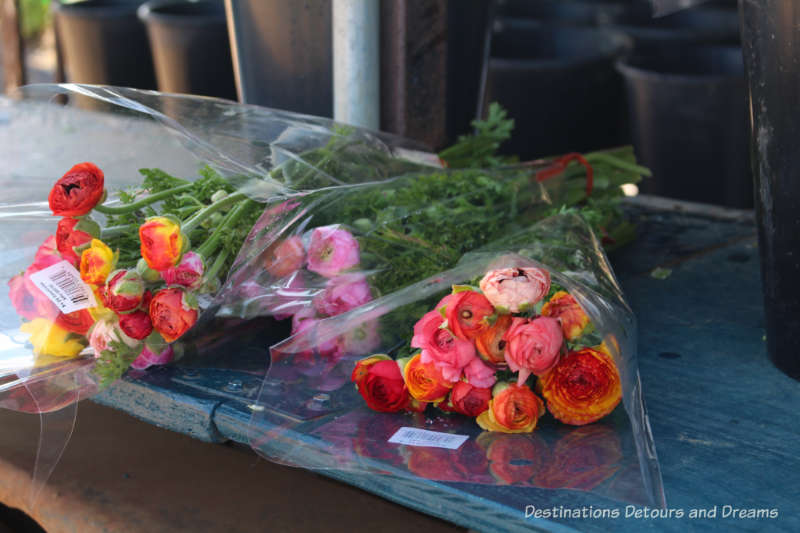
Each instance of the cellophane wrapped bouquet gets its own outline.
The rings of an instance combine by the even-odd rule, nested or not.
[[[270,458],[302,466],[348,468],[370,457],[355,444],[318,459],[297,455],[309,448],[290,439],[307,434],[344,436],[334,420],[365,417],[366,404],[399,417],[435,412],[459,424],[465,413],[476,430],[542,435],[541,422],[551,416],[566,425],[613,418],[621,397],[630,418],[629,432],[635,445],[622,455],[642,458],[642,478],[656,498],[660,482],[638,390],[631,327],[610,327],[632,319],[596,240],[590,248],[568,244],[577,237],[583,244],[594,229],[607,247],[623,243],[632,237],[632,227],[619,216],[620,185],[637,181],[648,171],[636,165],[630,148],[553,157],[522,163],[496,155],[514,125],[496,105],[472,133],[434,157],[406,141],[316,118],[215,100],[112,88],[71,85],[25,87],[19,100],[3,104],[14,131],[49,132],[52,143],[9,141],[15,163],[2,178],[10,193],[2,206],[4,259],[1,270],[10,288],[2,306],[3,349],[0,353],[0,406],[31,412],[54,412],[102,390],[131,368],[176,363],[213,318],[235,322],[262,316],[274,318],[263,338],[284,339],[275,346],[250,432],[253,447]],[[585,268],[572,270],[570,261],[550,265],[530,232],[545,221],[564,219],[584,224],[544,236]],[[374,373],[392,368],[391,381],[376,380]],[[296,453],[275,447],[289,438]],[[584,389],[563,383],[585,380]],[[608,290],[591,299],[598,285]],[[482,249],[479,262],[467,258]],[[379,430],[368,441],[384,439]],[[311,418],[328,424],[303,424]]]

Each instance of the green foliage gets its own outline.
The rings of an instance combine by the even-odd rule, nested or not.
[[[439,157],[446,162],[450,168],[489,168],[508,163],[511,159],[498,156],[497,152],[502,143],[510,138],[514,127],[514,120],[507,117],[507,112],[496,102],[492,102],[489,107],[488,117],[484,120],[475,120],[471,123],[475,131],[473,134],[460,136],[455,144],[439,153]]]

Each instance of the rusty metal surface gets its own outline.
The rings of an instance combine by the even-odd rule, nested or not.
[[[258,459],[251,452],[230,446],[213,445],[144,424],[123,413],[87,402],[82,407],[73,440],[35,508],[28,507],[26,500],[38,426],[38,417],[0,410],[0,428],[14,427],[14,431],[0,431],[0,501],[27,512],[50,533],[173,533],[282,531],[307,532],[324,530],[440,533],[463,531],[456,527],[396,505],[357,489],[325,479],[307,471],[280,466]]]

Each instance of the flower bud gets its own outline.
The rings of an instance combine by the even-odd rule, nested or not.
[[[146,222],[138,229],[141,243],[141,254],[150,268],[160,272],[177,264],[184,250],[184,246],[187,240],[181,231],[179,221],[170,216],[158,216],[148,218]]]
[[[142,300],[145,288],[143,278],[134,270],[117,270],[109,276],[109,279],[106,285],[105,300],[105,305],[116,312],[120,313],[130,311],[136,309],[140,304]]]
[[[104,284],[116,261],[115,255],[107,245],[98,239],[92,239],[91,243],[89,248],[83,251],[80,262],[80,271],[81,277],[86,283],[98,285]]]
[[[161,276],[168,285],[180,285],[192,289],[198,288],[201,284],[204,271],[204,265],[203,258],[198,254],[194,252],[187,252],[182,257],[178,264],[161,272]]]

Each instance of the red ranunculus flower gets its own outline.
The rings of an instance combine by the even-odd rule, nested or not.
[[[486,329],[489,328],[488,318],[495,313],[495,309],[484,295],[475,291],[464,291],[456,293],[446,306],[446,316],[448,323],[448,327],[457,338],[468,341],[472,341]]]
[[[56,238],[57,249],[63,259],[67,260],[75,266],[79,265],[80,257],[74,250],[74,247],[82,246],[91,242],[93,236],[86,232],[74,229],[75,225],[80,221],[74,218],[67,217],[61,219],[57,225]]]
[[[361,360],[357,363],[350,379],[356,384],[356,388],[371,409],[381,412],[397,412],[406,408],[409,402],[409,394],[398,365],[394,360],[382,355],[376,355]]]
[[[148,313],[141,311],[136,311],[132,313],[120,314],[119,319],[120,329],[127,335],[133,339],[142,340],[149,336],[153,329],[152,323]]]
[[[185,291],[180,288],[174,287],[161,290],[154,295],[149,307],[149,315],[154,329],[160,333],[168,343],[179,338],[185,333],[196,323],[198,316],[196,304],[190,302]]]
[[[476,417],[480,414],[488,409],[492,395],[491,388],[478,388],[464,381],[459,381],[453,388],[450,395],[450,401],[455,411],[462,414],[472,417]]]
[[[79,216],[90,212],[101,199],[103,195],[104,185],[104,173],[92,163],[86,162],[74,166],[56,182],[51,191],[48,198],[50,208],[55,216]]]

